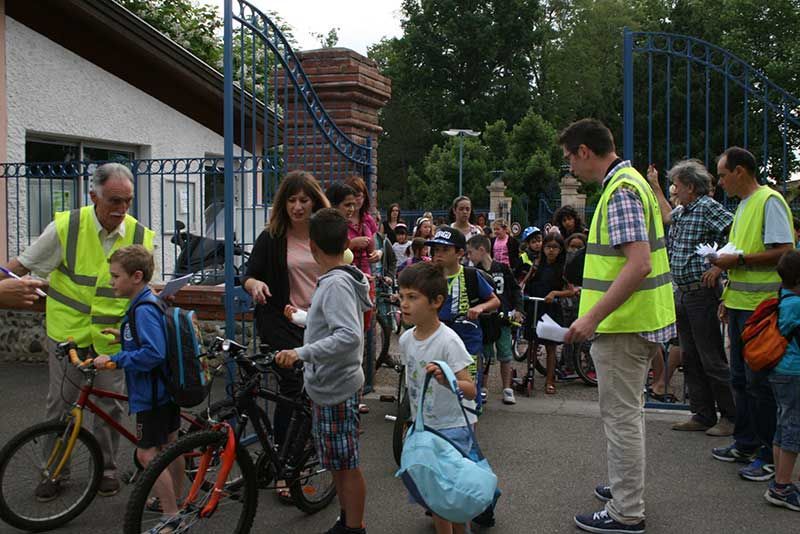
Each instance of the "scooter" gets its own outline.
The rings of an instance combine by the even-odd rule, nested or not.
[[[225,283],[225,241],[212,239],[202,236],[195,235],[188,231],[185,224],[181,220],[176,220],[171,242],[180,248],[180,253],[176,259],[175,274],[176,278],[189,274],[193,275],[191,281],[192,285],[217,285]],[[239,266],[234,265],[235,275],[235,285],[240,285],[240,274],[246,271],[249,255],[240,244],[236,243],[234,235],[234,255],[243,258]]]

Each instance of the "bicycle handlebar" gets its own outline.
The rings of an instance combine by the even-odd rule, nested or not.
[[[94,358],[88,358],[84,360],[81,360],[78,354],[73,338],[69,337],[66,344],[67,354],[72,365],[80,369],[86,369],[91,367],[94,360]],[[116,362],[108,361],[102,369],[105,370],[113,370],[117,368]]]

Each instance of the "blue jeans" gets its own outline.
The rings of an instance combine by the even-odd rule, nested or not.
[[[728,325],[731,349],[730,356],[731,384],[736,404],[736,417],[734,433],[735,447],[741,451],[748,452],[759,450],[759,456],[768,463],[773,463],[772,445],[776,427],[776,417],[777,409],[774,396],[768,380],[771,370],[753,371],[746,364],[743,357],[743,345],[741,336],[746,320],[752,315],[752,311],[728,309]]]
[[[777,417],[777,426],[774,438],[774,445],[781,449],[789,452],[800,453],[800,376],[778,374],[773,372],[769,378],[778,407]]]

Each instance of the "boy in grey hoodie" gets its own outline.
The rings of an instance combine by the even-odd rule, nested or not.
[[[362,366],[364,312],[372,307],[369,297],[369,284],[366,277],[360,270],[344,263],[343,254],[348,245],[347,220],[334,209],[325,208],[313,215],[310,222],[310,247],[313,257],[324,273],[319,279],[308,312],[303,346],[297,349],[280,351],[276,357],[279,366],[290,367],[298,360],[304,361],[305,388],[313,404],[313,432],[318,455],[321,465],[332,472],[340,502],[341,512],[336,524],[325,534],[365,534],[364,517],[366,486],[359,465],[359,419],[358,408],[364,377]]]

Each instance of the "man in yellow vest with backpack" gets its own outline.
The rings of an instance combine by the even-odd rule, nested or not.
[[[675,337],[675,312],[670,272],[659,205],[649,184],[631,164],[617,157],[613,136],[606,126],[594,119],[583,119],[570,125],[561,133],[558,141],[574,175],[583,181],[602,183],[603,190],[593,218],[588,239],[578,319],[570,327],[565,342],[572,343],[595,337],[591,352],[597,370],[600,411],[607,439],[608,483],[597,486],[593,495],[607,504],[600,512],[574,516],[578,528],[592,532],[645,533],[644,485],[645,465],[644,400],[643,394],[650,363],[660,344]]]
[[[54,219],[34,242],[18,257],[10,261],[7,268],[19,276],[32,272],[40,276],[49,276],[46,304],[46,319],[49,359],[49,387],[46,412],[47,419],[58,419],[77,398],[81,375],[76,369],[67,366],[55,356],[56,344],[72,336],[83,358],[91,347],[98,354],[114,354],[120,350],[119,342],[109,330],[118,329],[130,300],[116,297],[110,283],[108,257],[117,249],[133,244],[140,244],[152,251],[154,233],[127,213],[134,196],[133,176],[126,166],[114,162],[98,166],[93,175],[90,196],[93,204],[79,209],[56,213]],[[104,455],[104,472],[98,491],[100,495],[108,496],[117,493],[120,487],[116,474],[116,457],[120,436],[95,416],[92,430]],[[124,392],[123,372],[99,372],[94,383],[96,388]],[[58,484],[48,480],[37,486],[36,498],[43,503],[58,498],[60,491]],[[120,420],[124,412],[114,400],[96,399],[96,403],[115,419]]]
[[[757,167],[755,157],[744,148],[730,147],[719,158],[717,164],[720,185],[730,197],[740,198],[731,228],[729,242],[742,252],[736,255],[721,255],[713,263],[728,273],[729,283],[722,296],[720,307],[720,318],[727,321],[730,340],[730,358],[731,380],[736,406],[736,418],[733,444],[711,450],[715,459],[727,462],[749,463],[738,472],[745,480],[766,481],[774,476],[773,450],[772,445],[776,427],[776,404],[768,379],[769,369],[754,373],[743,360],[741,335],[746,321],[761,302],[770,297],[777,296],[781,281],[776,269],[780,256],[794,246],[791,211],[783,197],[768,186],[759,184],[756,177]]]

